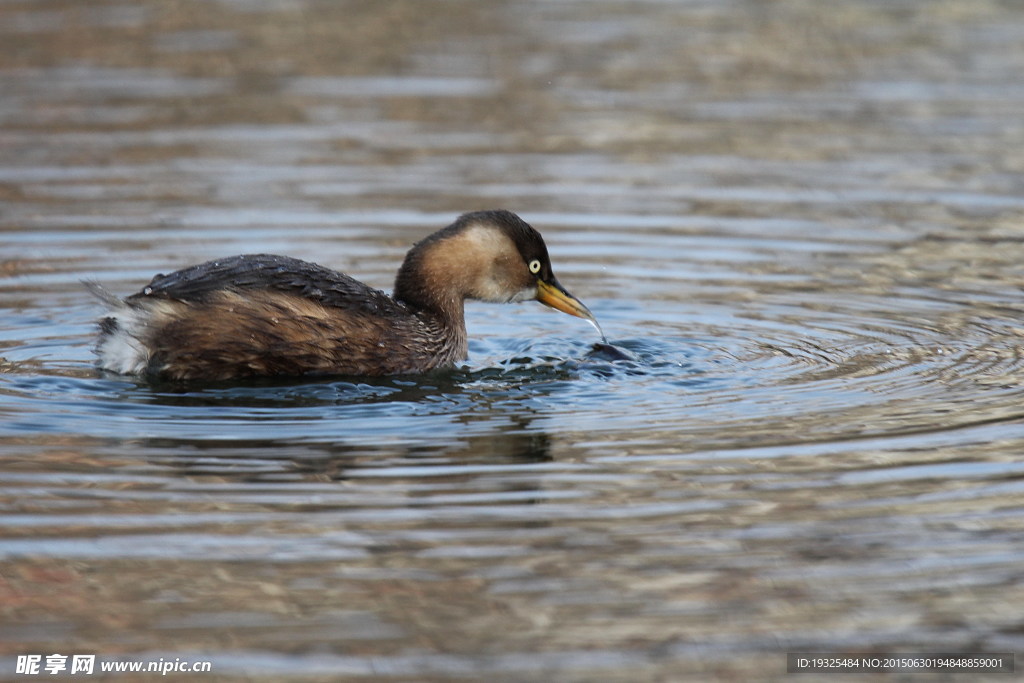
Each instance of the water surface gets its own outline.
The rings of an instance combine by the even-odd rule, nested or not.
[[[0,666],[10,676],[17,654],[96,653],[102,658],[211,660],[215,677],[320,680],[782,680],[788,651],[1023,651],[1024,375],[1021,74],[1024,12],[998,3],[757,2],[343,3],[257,1],[73,3],[0,4],[0,320]],[[584,322],[532,304],[467,306],[471,358],[455,369],[419,377],[298,379],[168,387],[94,371],[90,349],[100,308],[79,282],[88,278],[127,295],[157,274],[228,254],[273,251],[330,265],[387,290],[407,247],[468,209],[513,208],[544,233],[558,278],[593,310],[624,361],[591,352],[598,335]]]

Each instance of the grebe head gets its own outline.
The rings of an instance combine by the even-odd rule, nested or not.
[[[545,243],[538,232],[515,214],[508,211],[481,211],[462,215],[451,225],[416,244],[409,252],[397,276],[395,298],[422,309],[445,315],[461,315],[463,300],[471,299],[493,302],[512,302],[533,299],[562,312],[596,322],[588,308],[565,289],[554,276]]]

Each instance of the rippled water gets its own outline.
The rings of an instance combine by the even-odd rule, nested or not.
[[[783,680],[787,651],[1006,652],[1024,649],[1024,406],[1024,305],[1022,11],[1006,3],[904,2],[695,2],[351,3],[234,1],[81,3],[0,3],[0,486],[0,668],[11,676],[17,654],[94,653],[102,658],[211,660],[215,678],[358,680]],[[534,305],[468,305],[471,358],[457,369],[416,378],[290,380],[173,387],[95,372],[90,349],[100,308],[79,283],[89,278],[127,295],[159,273],[235,252],[278,252],[331,265],[387,290],[408,245],[470,209],[513,208],[544,233],[558,278],[593,310],[624,361],[592,350],[599,337],[585,322]]]

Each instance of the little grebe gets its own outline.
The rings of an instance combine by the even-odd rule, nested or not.
[[[166,275],[158,275],[141,291],[122,300],[91,283],[86,283],[111,309],[99,323],[98,364],[102,369],[168,380],[220,380],[257,376],[318,374],[387,375],[418,373],[450,365],[467,357],[464,299],[511,302],[535,299],[562,312],[596,322],[587,307],[566,291],[555,278],[541,234],[509,211],[483,211],[462,215],[451,225],[420,241],[409,251],[397,275],[393,297],[348,276],[316,264],[274,254],[243,255],[204,263]]]

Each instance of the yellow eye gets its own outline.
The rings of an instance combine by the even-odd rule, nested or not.
[[[528,266],[531,273],[536,274],[540,272],[541,268],[541,262],[535,259],[530,262]]]

